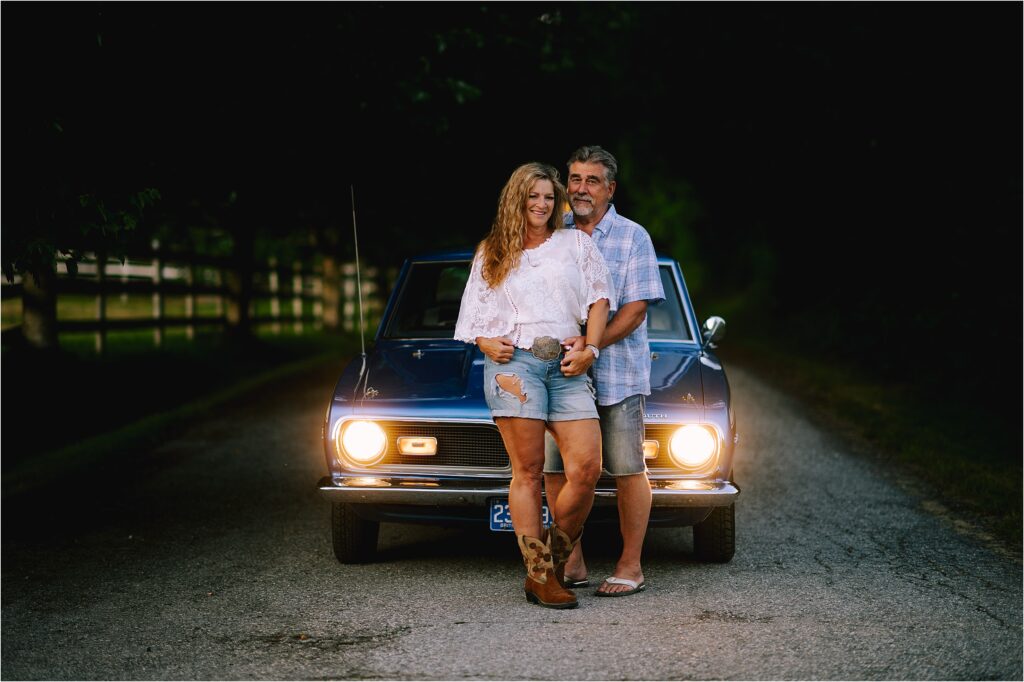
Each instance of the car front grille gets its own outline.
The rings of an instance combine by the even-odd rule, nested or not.
[[[499,432],[493,424],[461,424],[437,422],[380,421],[387,435],[388,447],[381,465],[439,467],[460,467],[503,470],[509,468],[509,458]],[[645,461],[649,469],[668,469],[678,472],[678,468],[669,457],[669,442],[678,425],[674,424],[648,424],[645,428],[645,439],[659,442],[657,458]],[[404,455],[398,452],[397,442],[399,437],[432,437],[437,439],[437,453],[433,455]]]
[[[645,440],[656,440],[659,444],[659,450],[656,458],[651,460],[645,460],[649,469],[660,468],[676,468],[669,456],[669,442],[674,432],[679,426],[672,424],[648,424],[645,428]]]
[[[505,469],[509,468],[509,459],[499,432],[494,425],[482,424],[460,424],[428,422],[378,421],[386,433],[388,442],[386,454],[381,464],[388,465],[438,467],[457,467]],[[437,453],[433,455],[404,455],[398,452],[397,442],[399,437],[432,437],[437,439]]]

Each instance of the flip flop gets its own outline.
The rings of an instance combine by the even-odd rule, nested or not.
[[[574,579],[567,576],[564,579],[564,584],[565,588],[570,589],[589,587],[589,577]]]
[[[599,589],[595,591],[595,595],[599,597],[619,597],[631,595],[643,591],[646,586],[646,582],[638,582],[627,579],[620,578],[612,576],[605,579],[604,583],[619,585],[624,585],[632,588],[628,590],[611,593],[607,592],[603,592]]]

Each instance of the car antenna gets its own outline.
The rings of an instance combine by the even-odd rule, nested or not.
[[[361,358],[362,362],[359,376],[355,385],[353,396],[354,401],[359,390],[360,382],[364,385],[363,397],[373,397],[377,392],[371,388],[364,388],[368,378],[365,345],[365,337],[360,269],[354,189],[354,185],[350,184],[350,190],[352,213],[353,232],[355,251],[355,259],[357,283],[357,294],[359,313],[359,325],[361,345]]]

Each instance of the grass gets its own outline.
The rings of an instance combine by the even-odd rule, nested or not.
[[[320,333],[261,335],[252,344],[234,345],[213,329],[188,340],[182,336],[170,336],[159,350],[154,350],[152,331],[110,334],[107,354],[102,358],[94,354],[92,334],[62,335],[60,353],[42,356],[19,349],[4,348],[2,355],[3,407],[3,467],[5,492],[17,476],[12,472],[41,472],[77,448],[76,457],[86,458],[103,451],[125,450],[145,436],[271,379],[314,363],[337,360],[358,350],[359,338]]]
[[[721,355],[727,363],[731,358],[802,402],[812,416],[863,452],[925,484],[929,496],[992,536],[1018,557],[1021,553],[1022,525],[1022,473],[1020,425],[1006,410],[992,410],[995,394],[982,401],[968,391],[951,389],[948,394],[929,392],[918,384],[892,382],[873,377],[856,368],[799,355],[769,344],[748,340],[726,340]]]
[[[105,314],[107,319],[152,319],[157,317],[152,295],[123,293],[107,296],[105,300]],[[95,296],[76,294],[62,294],[57,297],[57,315],[59,320],[96,320],[97,302]],[[223,314],[224,303],[221,297],[214,295],[199,295],[194,298],[193,314],[198,317],[215,317]],[[22,302],[20,298],[3,300],[0,310],[0,323],[4,330],[22,324]],[[186,317],[186,295],[165,295],[163,299],[164,315],[168,317]],[[274,300],[260,297],[252,301],[251,313],[255,316],[271,316],[274,312]],[[276,302],[279,313],[285,315],[293,315],[293,299],[282,295]],[[313,315],[314,301],[302,299],[300,315]]]
[[[207,414],[218,405],[276,379],[322,364],[335,357],[335,353],[322,353],[305,359],[284,364],[242,380],[226,388],[212,393],[179,407],[149,415],[119,428],[81,439],[63,447],[39,453],[19,460],[9,466],[6,459],[3,471],[3,493],[8,496],[34,489],[58,477],[65,479],[78,472],[97,471],[117,464],[118,460],[133,457],[136,452],[144,451],[158,442],[162,434],[167,433],[175,426],[189,419]]]

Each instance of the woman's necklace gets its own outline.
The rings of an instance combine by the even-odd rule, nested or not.
[[[531,255],[531,251],[535,250],[542,246],[551,238],[553,231],[549,231],[544,239],[536,246],[527,249],[524,242],[524,253],[526,256],[527,260],[531,267],[536,267],[540,265],[540,261],[534,262],[533,256]]]

